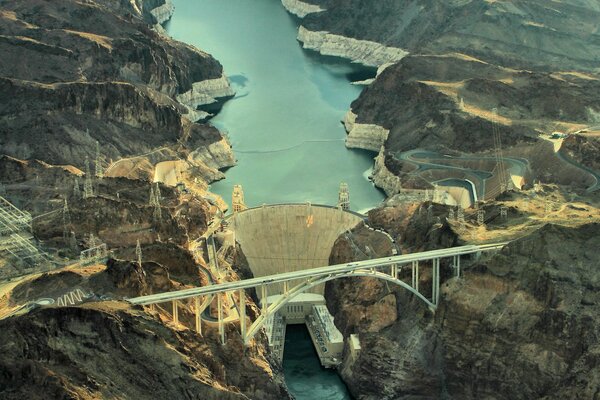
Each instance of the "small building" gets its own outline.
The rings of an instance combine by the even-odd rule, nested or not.
[[[335,368],[341,363],[344,344],[344,340],[341,333],[334,324],[333,316],[329,312],[325,305],[317,305],[313,307],[312,312],[306,319],[306,324],[316,349],[322,365],[327,368]]]
[[[357,334],[351,334],[349,340],[350,359],[352,363],[353,362],[357,360],[360,354],[361,348],[360,342],[359,338]]]

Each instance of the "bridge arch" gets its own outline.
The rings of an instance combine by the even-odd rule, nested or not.
[[[403,281],[383,272],[374,270],[356,270],[348,272],[337,273],[310,278],[291,288],[285,293],[281,295],[277,301],[268,305],[265,313],[264,307],[260,314],[256,319],[249,327],[247,333],[242,333],[246,345],[254,337],[265,324],[269,315],[274,314],[300,294],[305,292],[316,286],[335,279],[351,277],[366,277],[379,279],[393,283],[406,289],[410,292],[415,295],[428,306],[432,311],[436,308],[435,304],[425,297],[417,290]]]

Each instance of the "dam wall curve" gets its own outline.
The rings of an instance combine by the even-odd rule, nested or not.
[[[360,214],[328,206],[307,204],[291,204],[269,205],[245,210],[230,217],[230,227],[235,233],[235,239],[240,245],[255,277],[285,272],[290,272],[328,265],[330,253],[334,243],[340,234],[353,228],[366,218]],[[272,284],[267,287],[268,295],[283,294],[283,284]],[[311,293],[323,294],[325,286],[321,285],[310,290]],[[291,282],[290,287],[294,286],[296,282]]]

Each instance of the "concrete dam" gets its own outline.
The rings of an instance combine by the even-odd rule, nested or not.
[[[266,205],[233,214],[230,220],[230,226],[245,255],[254,278],[286,272],[291,272],[329,265],[329,257],[336,239],[344,232],[353,228],[364,220],[362,215],[330,206],[305,204]],[[323,295],[324,284],[311,288],[309,292],[297,295],[275,314],[269,316],[265,326],[271,350],[278,359],[282,361],[285,339],[286,325],[305,323],[323,366],[334,367],[340,363],[343,346],[343,337],[334,325],[333,320],[326,307]],[[284,284],[278,283],[266,285],[266,292],[257,291],[262,307],[280,301],[288,289],[302,282],[298,280]]]
[[[336,239],[344,232],[353,228],[365,219],[362,215],[330,206],[305,204],[266,205],[236,213],[231,218],[231,228],[235,233],[235,239],[240,245],[247,259],[254,276],[258,277],[285,272],[291,272],[328,265],[331,250]],[[268,295],[282,294],[284,288],[280,283],[268,286]],[[312,293],[323,294],[323,285],[311,289]]]

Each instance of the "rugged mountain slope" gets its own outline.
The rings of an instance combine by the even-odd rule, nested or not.
[[[37,158],[55,164],[72,164],[82,167],[85,156],[95,157],[95,141],[101,142],[101,161],[105,164],[121,157],[144,153],[161,146],[171,146],[185,153],[223,140],[219,132],[188,123],[207,114],[195,111],[197,105],[212,101],[212,96],[231,94],[220,64],[209,55],[158,33],[141,18],[148,15],[140,10],[138,15],[111,2],[95,2],[29,0],[20,2],[0,1],[0,48],[4,56],[0,68],[0,92],[5,101],[0,109],[0,142],[3,153],[20,158]]]
[[[354,395],[361,399],[462,398],[531,399],[600,398],[600,337],[597,330],[600,301],[598,294],[600,279],[597,251],[600,226],[596,223],[573,228],[549,225],[526,237],[511,243],[500,253],[490,259],[476,261],[469,267],[461,280],[454,279],[447,273],[443,279],[441,305],[434,315],[417,299],[404,291],[386,287],[383,283],[367,279],[332,281],[327,285],[328,305],[335,313],[336,323],[345,334],[358,333],[363,351],[358,358],[353,359],[346,353],[342,374]],[[337,251],[334,262],[344,262],[355,258],[352,254]],[[431,289],[426,286],[430,276],[425,268],[421,280],[423,293]]]
[[[38,309],[25,316],[0,321],[1,330],[6,336],[0,361],[0,394],[3,399],[82,399],[115,398],[141,399],[152,398],[205,399],[279,399],[288,397],[280,383],[271,378],[263,343],[244,350],[241,341],[230,340],[225,347],[217,343],[217,337],[209,332],[203,337],[189,330],[178,330],[163,325],[156,316],[116,303],[89,303],[79,307]]]
[[[598,21],[600,17],[600,7],[597,2],[589,0],[554,1],[534,0],[503,1],[461,0],[440,2],[435,0],[419,1],[386,0],[375,3],[365,0],[334,0],[322,1],[308,0],[319,5],[327,11],[309,14],[302,23],[309,31],[325,31],[342,36],[372,41],[404,49],[411,53],[428,54],[439,54],[451,51],[460,52],[504,66],[517,66],[521,68],[571,68],[595,70],[600,52]]]
[[[535,180],[572,186],[570,190],[594,189],[594,174],[556,154],[559,144],[548,142],[548,136],[556,131],[574,134],[583,130],[592,131],[573,141],[592,141],[597,129],[600,100],[598,96],[600,45],[600,7],[597,2],[584,0],[556,1],[529,0],[507,1],[461,0],[440,2],[387,0],[374,3],[367,1],[309,0],[305,2],[283,2],[288,9],[304,16],[298,37],[305,47],[370,65],[380,66],[378,76],[352,105],[345,121],[348,133],[347,146],[380,152],[373,176],[375,183],[391,195],[404,188],[432,188],[433,183],[443,179],[475,179],[453,170],[439,168],[432,174],[422,173],[427,167],[398,156],[400,152],[423,149],[470,157],[476,152],[480,158],[490,156],[493,148],[493,122],[497,124],[505,154],[527,161],[521,172],[511,171],[514,186],[520,187]],[[594,164],[589,155],[577,154],[574,149],[585,151],[585,147],[572,146],[567,152],[573,160],[587,159],[585,166]],[[493,199],[501,190],[494,189],[480,197]],[[494,187],[497,171],[486,187]],[[486,167],[477,171],[491,174],[493,169]],[[472,168],[463,161],[461,168]]]

